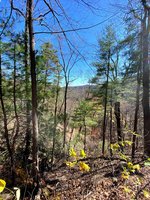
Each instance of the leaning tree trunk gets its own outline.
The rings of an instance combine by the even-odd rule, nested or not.
[[[36,64],[35,55],[34,42],[33,25],[33,0],[29,0],[29,5],[28,3],[29,9],[28,7],[29,13],[28,23],[29,29],[29,37],[30,51],[30,55],[31,73],[31,81],[32,99],[32,151],[33,167],[32,165],[33,171],[33,175],[34,179],[38,185],[38,172],[39,168],[38,153],[38,125],[37,108],[37,88],[36,71]]]
[[[63,147],[65,153],[66,138],[67,124],[67,100],[68,86],[68,82],[66,77],[66,73],[65,76],[65,80],[66,86],[65,84],[64,98],[64,113],[63,124],[64,128],[63,133]]]

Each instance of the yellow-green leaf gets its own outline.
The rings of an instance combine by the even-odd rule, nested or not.
[[[119,154],[120,158],[126,161],[128,160],[128,156],[127,156],[124,154],[120,152]]]
[[[111,150],[118,150],[120,146],[119,145],[118,143],[115,143],[110,145]]]
[[[86,152],[85,154],[84,150],[81,150],[80,152],[80,156],[83,158],[87,157],[86,156]]]
[[[141,137],[141,135],[135,132],[134,132],[131,134],[138,136],[136,137]]]
[[[4,188],[5,190],[6,182],[4,180],[0,179],[0,193],[3,192]]]
[[[132,190],[128,187],[124,187],[124,191],[127,193],[130,193]]]
[[[136,170],[140,170],[140,165],[138,164],[134,165],[133,164],[133,169]]]
[[[150,197],[150,193],[146,190],[143,190],[143,194],[145,198],[149,198]]]
[[[143,181],[140,177],[136,177],[137,181],[137,185],[141,185]]]
[[[66,165],[70,167],[71,168],[73,168],[77,162],[72,162],[66,161]]]
[[[121,177],[124,179],[128,179],[130,174],[129,172],[125,171],[123,171]]]
[[[79,167],[81,171],[89,171],[90,169],[90,168],[87,164],[83,162],[79,162]]]
[[[125,145],[124,141],[122,141],[118,143],[123,147],[125,146]]]
[[[126,140],[125,139],[124,143],[130,146],[132,145],[132,141]]]
[[[77,155],[74,149],[72,148],[71,147],[69,154],[71,157],[77,157]]]
[[[145,161],[144,164],[146,166],[150,166],[150,161]]]
[[[129,169],[133,168],[133,163],[129,162],[128,161],[127,165]]]

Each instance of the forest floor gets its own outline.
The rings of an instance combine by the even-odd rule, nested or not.
[[[131,200],[136,199],[141,200],[146,199],[150,199],[150,166],[144,166],[144,162],[141,155],[138,155],[136,161],[134,162],[140,164],[140,168],[137,172],[132,174],[125,180],[121,175],[121,167],[119,158],[112,158],[114,159],[99,157],[93,157],[85,158],[84,161],[86,163],[90,166],[90,171],[86,172],[80,171],[78,167],[70,168],[62,160],[58,161],[56,167],[51,171],[43,172],[40,179],[40,187],[41,185],[40,195],[37,195],[35,199],[38,200],[100,200]],[[29,193],[28,188],[26,188],[26,194],[29,194],[27,198],[24,196],[23,200],[31,200],[31,193]],[[3,197],[4,200],[8,199]],[[9,200],[12,198],[8,198]]]
[[[140,164],[141,168],[135,173],[129,176],[128,179],[123,179],[121,176],[120,162],[117,158],[112,160],[104,158],[87,158],[86,162],[90,167],[90,172],[81,172],[77,167],[69,169],[66,165],[62,165],[51,173],[48,172],[44,173],[44,178],[46,181],[46,187],[43,187],[42,192],[44,196],[39,199],[48,200],[46,199],[53,200],[83,200],[81,199],[90,200],[121,200],[144,199],[150,199],[150,167],[144,167],[143,162],[139,157],[136,162]]]

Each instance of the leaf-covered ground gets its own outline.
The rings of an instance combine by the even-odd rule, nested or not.
[[[70,169],[65,163],[61,161],[57,162],[56,167],[51,171],[44,172],[41,176],[40,181],[40,185],[41,189],[38,195],[37,194],[35,200],[83,200],[81,199],[90,200],[123,200],[142,199],[150,199],[150,166],[144,166],[142,159],[135,160],[140,164],[141,168],[135,173],[129,175],[128,179],[122,179],[121,172],[122,168],[120,164],[120,160],[116,158],[112,160],[105,158],[86,158],[84,162],[90,166],[90,172],[81,172],[77,166]],[[23,200],[28,200],[32,199],[32,191],[28,191],[28,185],[23,184],[26,189]],[[3,194],[3,199],[7,200],[11,200],[13,198],[7,194]],[[30,177],[28,181],[30,183]]]
[[[150,167],[144,167],[142,162],[140,162],[141,167],[139,171],[129,176],[126,180],[121,177],[121,168],[118,159],[111,161],[110,159],[96,158],[87,159],[87,163],[88,163],[91,169],[89,172],[82,172],[77,168],[69,169],[67,166],[63,165],[52,172],[53,173],[46,172],[41,179],[43,186],[42,191],[43,195],[40,197],[41,199],[66,200],[64,199],[71,200],[79,200],[83,199],[88,200],[121,200],[144,199],[150,199]]]

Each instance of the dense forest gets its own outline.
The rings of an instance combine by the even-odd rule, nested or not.
[[[0,0],[0,7],[0,200],[28,200],[32,199],[39,200],[78,200],[82,199],[91,200],[119,200],[150,199],[150,62],[150,0],[122,0],[118,1],[78,0]],[[80,81],[81,76],[89,77],[85,82]],[[91,38],[96,38],[96,44]],[[77,84],[78,77],[80,80]]]

